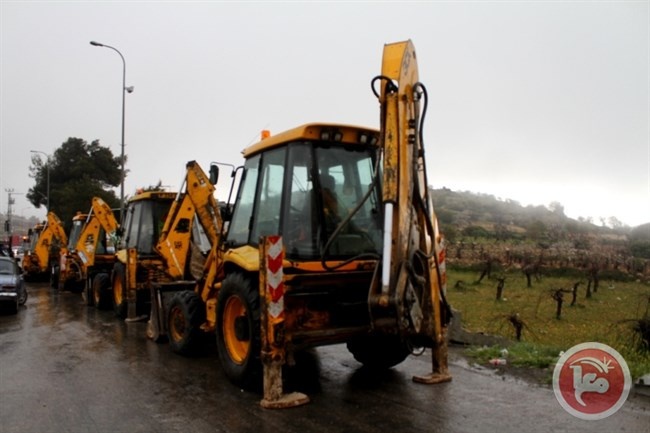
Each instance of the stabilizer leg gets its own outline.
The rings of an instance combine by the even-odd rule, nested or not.
[[[443,335],[441,341],[437,342],[432,349],[432,373],[420,376],[420,375],[412,377],[414,382],[424,384],[437,384],[451,381],[452,377],[448,369],[448,357],[447,330],[446,326],[443,330]]]
[[[263,376],[264,396],[260,403],[263,408],[272,409],[281,409],[295,407],[309,403],[310,399],[307,395],[297,392],[286,394],[283,393],[282,375],[282,367],[284,363],[284,359],[280,360],[272,360],[270,355],[263,355]]]
[[[261,334],[264,396],[260,403],[262,407],[270,409],[280,409],[294,407],[306,404],[310,401],[307,395],[296,392],[287,394],[283,394],[282,368],[286,360],[286,352],[287,338],[284,331],[284,322],[285,318],[283,272],[282,267],[284,256],[283,244],[281,236],[268,236],[260,239],[260,266]]]

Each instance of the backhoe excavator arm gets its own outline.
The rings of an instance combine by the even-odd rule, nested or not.
[[[118,221],[117,221],[111,208],[105,201],[98,197],[94,197],[92,201],[92,213],[98,220],[101,225],[108,236],[114,236],[119,226]]]
[[[220,257],[221,251],[219,247],[222,233],[223,221],[218,203],[214,196],[215,187],[212,182],[216,183],[216,171],[214,180],[209,178],[196,161],[190,161],[187,165],[188,172],[187,179],[187,195],[192,199],[198,220],[209,240],[211,248],[203,267],[202,277],[197,284],[196,291],[206,303],[211,296],[213,284],[217,278],[223,271],[223,261]],[[216,170],[216,166],[211,166]],[[210,319],[210,313],[207,318]]]
[[[446,353],[437,353],[439,348],[445,345],[444,329],[449,319],[448,309],[444,297],[445,286],[444,245],[440,235],[428,190],[424,152],[422,140],[420,102],[426,91],[419,81],[416,54],[411,40],[385,45],[382,64],[382,75],[377,79],[382,83],[379,98],[381,111],[380,143],[383,153],[382,195],[384,206],[384,249],[382,257],[380,292],[371,297],[371,311],[377,312],[383,309],[390,312],[378,315],[396,320],[401,335],[424,337],[423,341],[434,347],[434,373],[448,381],[449,376],[446,372]]]
[[[204,330],[214,330],[216,318],[213,292],[213,284],[222,271],[222,262],[219,258],[220,251],[219,247],[223,221],[219,209],[218,203],[214,197],[216,178],[216,170],[214,176],[208,176],[194,160],[186,163],[186,171],[180,191],[171,206],[160,235],[156,248],[164,263],[164,272],[174,282],[163,291],[169,292],[175,290],[180,294],[192,286],[196,295],[206,304],[205,321],[200,327]],[[168,331],[168,322],[165,314],[181,314],[177,304],[171,308],[175,313],[167,312],[162,292],[155,288],[152,294],[152,307],[149,336],[156,341],[162,336],[171,332],[178,351],[187,350],[193,345],[190,337],[182,338],[178,330]],[[196,219],[210,242],[211,249],[205,260],[199,248],[191,245],[199,240],[192,237]],[[173,297],[170,302],[186,302],[187,297],[183,295],[177,298]],[[202,261],[200,275],[188,275],[198,273],[196,256]],[[196,273],[188,269],[188,260],[191,260],[192,268]]]
[[[186,164],[186,172],[181,190],[172,205],[166,219],[156,248],[165,261],[168,274],[174,279],[179,280],[184,278],[186,274],[186,266],[191,246],[194,218],[197,217],[210,242],[213,252],[218,244],[222,223],[217,202],[213,195],[215,190],[208,176],[195,161],[191,161]]]
[[[61,249],[61,253],[64,253],[67,243],[67,236],[64,230],[62,222],[54,212],[48,212],[46,225],[39,236],[38,241],[33,253],[37,256],[39,271],[44,273],[48,268],[51,250],[55,242]]]
[[[109,205],[102,199],[98,197],[93,197],[92,202],[91,210],[75,248],[85,266],[93,266],[95,262],[95,257],[98,243],[102,241],[99,239],[101,226],[108,237],[114,240],[119,225]]]

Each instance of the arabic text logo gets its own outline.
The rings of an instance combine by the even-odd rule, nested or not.
[[[631,387],[631,376],[625,360],[616,350],[604,344],[591,342],[576,345],[563,354],[558,361],[554,370],[553,381],[553,386],[556,397],[561,406],[571,414],[581,419],[592,420],[602,419],[616,412],[625,403]]]

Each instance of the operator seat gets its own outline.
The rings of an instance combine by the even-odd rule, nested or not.
[[[328,174],[321,175],[321,182],[323,206],[326,222],[328,225],[333,224],[335,228],[339,221],[340,223],[339,205],[337,196],[335,190],[336,183],[334,177]],[[330,234],[332,230],[328,230]],[[331,227],[327,228],[331,229]]]

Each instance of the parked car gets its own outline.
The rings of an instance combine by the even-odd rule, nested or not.
[[[12,252],[10,247],[7,245],[3,243],[0,243],[0,257],[10,257],[12,256]]]
[[[8,306],[11,312],[15,314],[18,310],[18,306],[24,305],[27,299],[27,293],[20,268],[14,259],[9,257],[0,256],[0,303]]]

